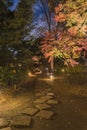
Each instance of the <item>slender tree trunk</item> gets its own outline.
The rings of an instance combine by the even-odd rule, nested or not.
[[[48,30],[50,34],[52,30],[51,31],[51,26],[52,22],[51,19],[51,10],[47,4],[48,4],[48,1],[46,0],[40,0],[41,3],[43,7],[45,17],[46,17],[47,24],[48,26]],[[50,66],[52,73],[54,70],[54,57],[52,55],[51,64],[50,62]],[[46,7],[46,5],[47,5],[47,6]]]
[[[46,7],[46,3],[48,2],[43,0],[40,0],[41,3],[43,7],[44,12],[48,26],[48,31],[51,32],[51,11],[50,11],[49,7]],[[48,9],[47,9],[48,8]]]
[[[51,70],[53,73],[54,71],[54,57],[52,55],[51,64],[50,62]]]

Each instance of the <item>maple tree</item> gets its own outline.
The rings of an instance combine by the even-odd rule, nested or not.
[[[73,66],[78,64],[78,62],[74,59],[79,58],[81,51],[83,50],[87,51],[87,17],[87,8],[86,10],[87,5],[87,1],[85,0],[78,0],[74,1],[70,0],[67,0],[64,4],[60,3],[56,8],[55,6],[55,21],[57,24],[56,31],[55,29],[50,32],[47,32],[46,36],[42,42],[41,49],[42,53],[44,54],[45,58],[48,58],[48,61],[51,62],[53,58],[53,57],[57,57],[62,60],[63,60],[64,64],[69,66],[70,64],[73,68]],[[84,52],[84,56],[85,58],[85,54]]]

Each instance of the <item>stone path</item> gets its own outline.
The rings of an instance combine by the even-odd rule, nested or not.
[[[36,114],[36,117],[39,117],[40,119],[45,118],[46,119],[50,119],[53,115],[54,113],[52,111],[42,110]]]
[[[38,88],[37,86],[35,97],[35,101],[33,101],[33,103],[34,107],[28,108],[25,109],[21,114],[16,116],[9,120],[4,118],[0,118],[0,130],[12,130],[12,127],[16,128],[29,127],[31,126],[32,119],[34,120],[35,118],[44,119],[51,119],[55,113],[55,112],[52,111],[52,108],[55,107],[56,104],[57,106],[58,102],[56,99],[56,97],[55,93],[53,93],[51,89],[46,87],[44,88]]]
[[[24,110],[23,113],[24,114],[28,115],[33,116],[39,111],[37,108],[28,108]]]
[[[7,127],[10,123],[7,119],[1,118],[0,119],[0,128],[2,128]]]
[[[18,115],[20,116],[16,116],[15,119],[14,117],[11,123],[11,126],[20,127],[29,127],[31,123],[31,117],[26,115]]]
[[[57,101],[53,99],[54,100],[49,100],[48,99],[47,104],[53,105],[57,105],[58,103],[58,101]]]

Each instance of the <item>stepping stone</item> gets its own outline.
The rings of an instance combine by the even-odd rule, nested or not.
[[[36,107],[41,110],[43,109],[47,109],[52,107],[51,106],[47,104],[37,104]]]
[[[57,105],[58,103],[58,101],[54,100],[48,100],[47,103],[51,105]]]
[[[31,123],[31,117],[26,115],[18,115],[20,116],[16,116],[12,121],[11,125],[17,127],[29,127]]]
[[[35,96],[40,97],[46,95],[43,93],[36,93]]]
[[[49,95],[41,97],[41,99],[43,99],[47,101],[47,100],[55,98],[52,96],[47,96]]]
[[[1,130],[13,130],[9,127],[5,127],[7,128],[0,129]]]
[[[9,121],[3,118],[0,118],[0,128],[8,127],[10,123]]]
[[[25,109],[22,113],[25,114],[32,116],[36,114],[39,110],[36,108],[29,108]]]
[[[39,104],[43,104],[48,100],[44,98],[39,98],[41,99],[36,99],[34,102],[34,103]]]
[[[47,93],[48,96],[52,96],[55,97],[55,94],[53,93]]]
[[[53,91],[49,88],[44,89],[47,91]]]
[[[40,119],[44,118],[45,119],[50,119],[52,117],[54,113],[51,111],[42,110],[38,113],[37,113],[36,117],[39,117]]]

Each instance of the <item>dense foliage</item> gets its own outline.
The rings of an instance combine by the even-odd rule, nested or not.
[[[54,60],[54,58],[60,59],[65,65],[75,67],[73,66],[77,65],[80,57],[85,60],[86,56],[87,48],[87,1],[85,0],[57,0],[51,1],[53,0],[36,0],[36,2],[39,2],[38,6],[40,6],[41,15],[38,11],[37,4],[33,10],[37,8],[35,18],[33,17],[33,28],[38,28],[39,33],[37,33],[37,29],[31,32],[32,26],[31,27],[33,13],[32,10],[32,5],[34,1],[25,0],[20,2],[15,9],[13,8],[14,2],[13,0],[10,1],[2,0],[0,2],[0,83],[4,83],[12,85],[18,83],[24,75],[27,69],[31,69],[32,65],[32,54],[36,55],[40,57],[42,56],[41,51],[45,57],[51,63],[51,67],[52,71],[54,68],[53,64]],[[29,40],[29,32],[30,32],[34,35],[34,39],[33,42]],[[37,17],[37,15],[40,15],[40,19],[36,23]],[[37,48],[37,46],[40,46],[41,52]],[[36,35],[41,34],[38,36]],[[41,43],[39,42],[42,41]]]
[[[87,7],[87,1],[85,0],[77,0],[75,1],[71,0],[67,0],[67,1],[63,3],[59,3],[58,6],[55,7],[55,15],[54,19],[57,25],[55,30],[55,27],[51,32],[47,32],[46,35],[46,36],[42,42],[41,49],[42,53],[44,54],[45,58],[49,58],[49,62],[51,62],[53,61],[53,57],[57,57],[62,60],[63,60],[64,64],[69,66],[69,65],[73,66],[79,63],[74,59],[78,59],[81,55],[82,50],[83,52],[83,58],[85,59],[87,48]]]
[[[26,0],[24,1],[20,1],[22,2],[18,4],[20,5],[13,11],[9,10],[10,5],[7,2],[7,6],[2,0],[2,13],[0,15],[0,81],[5,82],[10,84],[14,84],[12,82],[14,81],[16,83],[19,81],[26,71],[27,68],[30,68],[31,61],[30,58],[32,54],[31,50],[30,49],[29,43],[26,43],[25,38],[27,31],[29,31],[30,30],[30,26],[32,19],[32,5],[33,1],[30,1]],[[28,30],[27,29],[28,26]]]

